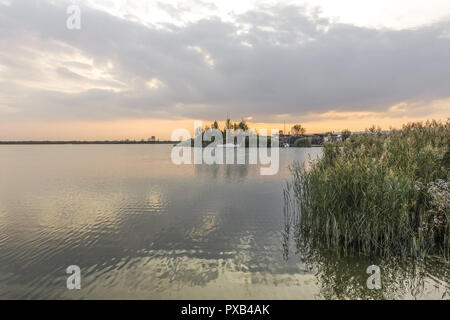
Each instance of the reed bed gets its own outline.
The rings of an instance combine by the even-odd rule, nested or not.
[[[344,142],[324,144],[323,156],[306,164],[293,164],[293,182],[286,187],[294,193],[295,204],[297,208],[295,222],[295,234],[310,245],[336,249],[345,254],[363,253],[371,255],[424,258],[432,255],[442,257],[448,262],[450,255],[450,176],[449,171],[450,121],[441,122],[412,123],[404,126],[401,130],[393,130],[388,133],[372,128],[364,134],[351,136]],[[285,194],[285,202],[291,200]]]

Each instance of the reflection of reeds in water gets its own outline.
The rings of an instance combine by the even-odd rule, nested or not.
[[[432,260],[418,260],[407,262],[403,259],[380,259],[375,257],[359,256],[342,256],[328,250],[314,250],[306,261],[317,270],[316,275],[320,285],[322,297],[328,299],[416,299],[424,298],[443,299],[450,299],[450,274],[444,263]],[[366,283],[369,276],[366,272],[368,266],[374,264],[379,266],[381,271],[381,290],[371,290],[367,287]]]
[[[292,241],[296,257],[302,261],[307,269],[314,273],[319,284],[321,297],[327,299],[397,299],[401,298],[414,299],[426,298],[441,299],[450,299],[450,269],[447,261],[435,257],[422,259],[406,259],[400,256],[381,257],[376,255],[354,254],[349,254],[318,241],[307,232],[301,232],[299,215],[301,215],[292,192],[292,184],[288,183],[283,193],[284,201],[284,229],[282,233],[283,258],[288,261]],[[382,287],[380,290],[369,290],[366,284],[369,275],[365,272],[370,265],[380,266]]]

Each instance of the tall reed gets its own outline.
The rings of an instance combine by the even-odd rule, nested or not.
[[[448,260],[450,256],[450,177],[448,161],[450,134],[450,120],[443,123],[435,121],[405,125],[401,130],[394,130],[386,134],[374,128],[361,135],[352,135],[345,142],[325,144],[322,157],[305,166],[297,163],[292,167],[293,177],[292,187],[298,207],[297,234],[310,244],[334,248],[346,254],[356,253],[423,258],[430,255],[438,255]]]

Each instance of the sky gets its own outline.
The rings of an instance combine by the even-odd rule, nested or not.
[[[206,125],[215,120],[224,120],[228,113],[235,122],[246,119],[252,128],[283,129],[299,122],[311,133],[349,129],[356,132],[377,124],[384,129],[397,128],[408,122],[450,118],[450,0],[420,0],[372,1],[350,0],[284,1],[223,1],[191,0],[185,1],[99,0],[0,0],[0,140],[51,140],[146,139],[152,136],[168,140],[173,130],[180,128],[192,130],[194,119],[203,120]],[[72,15],[66,11],[72,4],[80,7],[80,29],[68,29],[66,20]]]

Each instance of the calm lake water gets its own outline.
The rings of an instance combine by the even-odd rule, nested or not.
[[[321,155],[321,148],[280,150],[280,172],[274,176],[261,176],[257,165],[173,165],[170,158],[171,145],[45,145],[41,146],[0,146],[0,298],[61,299],[279,299],[368,298],[425,298],[448,299],[450,272],[447,265],[437,262],[428,262],[420,267],[367,258],[343,258],[324,253],[309,261],[303,260],[296,252],[295,240],[288,240],[284,232],[283,187],[290,177],[288,166],[294,162]],[[382,274],[382,289],[373,291],[366,288],[366,268],[373,264],[380,265]],[[68,290],[66,268],[70,265],[79,265],[82,275],[81,290]]]

